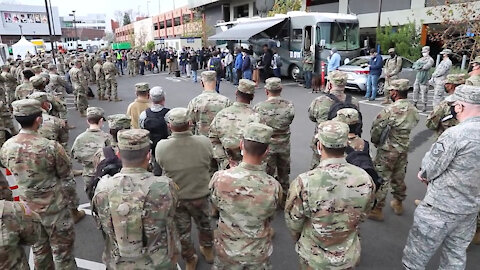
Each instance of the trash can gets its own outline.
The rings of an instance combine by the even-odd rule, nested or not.
[[[175,77],[180,77],[180,70],[176,70],[175,73]]]

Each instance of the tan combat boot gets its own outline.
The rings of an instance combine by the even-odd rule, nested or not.
[[[82,175],[83,174],[83,170],[72,170],[74,177],[77,177]]]
[[[368,218],[372,220],[378,221],[382,221],[384,220],[384,216],[382,210],[382,208],[375,207],[369,214]]]
[[[71,211],[72,217],[74,221],[75,224],[77,224],[80,220],[84,218],[85,216],[86,215],[84,210],[79,211],[76,209],[72,209]]]
[[[423,200],[419,200],[417,198],[414,202],[417,207],[422,201]]]
[[[472,240],[471,244],[480,245],[480,230],[478,227],[476,231],[476,232]]]
[[[214,259],[213,249],[212,247],[208,247],[200,246],[200,251],[201,253],[204,257],[207,263],[212,264]]]
[[[403,202],[395,199],[390,202],[390,206],[391,206],[393,210],[396,215],[402,215],[404,211],[402,203]]]
[[[189,259],[191,260],[186,261],[186,270],[195,270],[198,262],[198,257],[195,253],[192,258]]]

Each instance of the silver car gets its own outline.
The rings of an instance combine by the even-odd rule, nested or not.
[[[363,65],[368,64],[368,62],[371,57],[369,56],[362,56],[353,59],[347,64],[341,66],[337,69],[346,73],[347,73],[348,77],[346,88],[356,90],[362,91],[366,91],[367,77],[369,73],[369,67],[362,68]],[[417,71],[412,68],[413,63],[408,59],[402,57],[402,69],[399,74],[399,78],[405,79],[409,79],[409,88],[413,87]],[[384,93],[385,74],[382,69],[382,73],[378,81],[378,88],[377,95],[383,95]],[[388,55],[382,55],[383,61],[385,65],[386,60],[391,57]]]

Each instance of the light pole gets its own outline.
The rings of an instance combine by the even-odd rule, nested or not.
[[[78,36],[76,24],[77,23],[75,13],[77,11],[73,10],[71,15],[70,13],[69,16],[73,16],[73,21],[75,34],[76,42],[76,50],[78,50]]]
[[[147,17],[150,17],[149,6],[150,1],[147,1]]]
[[[23,37],[23,32],[22,27],[24,26],[20,25],[19,26],[21,34],[21,37]]]

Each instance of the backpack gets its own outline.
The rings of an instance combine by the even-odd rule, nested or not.
[[[169,109],[165,108],[158,112],[154,112],[150,109],[145,110],[146,116],[144,123],[144,129],[150,131],[150,138],[152,142],[152,150],[155,150],[156,145],[160,140],[165,139],[169,136],[167,124],[165,120],[165,115],[168,113]]]
[[[348,146],[346,148],[346,161],[350,164],[354,165],[361,168],[367,172],[372,178],[376,188],[375,190],[378,190],[384,181],[384,179],[380,177],[376,171],[372,160],[369,152],[369,143],[364,140],[364,149],[361,151],[355,151],[352,147]]]
[[[342,109],[347,108],[352,108],[358,111],[359,117],[359,124],[355,133],[359,135],[361,135],[363,126],[362,115],[357,106],[353,104],[352,103],[352,96],[348,93],[346,96],[345,102],[341,102],[335,95],[329,93],[325,94],[334,101],[334,103],[330,108],[328,114],[327,119],[330,120],[334,119],[337,115],[337,112]]]
[[[99,181],[103,176],[108,175],[112,176],[119,172],[122,168],[122,163],[119,157],[115,153],[114,149],[110,145],[102,149],[105,159],[100,162],[97,166],[93,179],[87,187],[86,185],[86,191],[87,195],[91,201],[95,193],[95,190],[97,186]]]
[[[219,58],[216,57],[211,59],[210,68],[210,70],[212,70],[216,71],[217,75],[223,74],[222,73],[222,67],[220,58]]]

